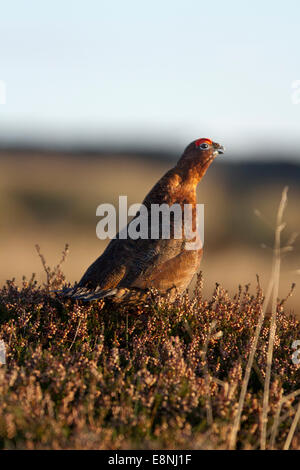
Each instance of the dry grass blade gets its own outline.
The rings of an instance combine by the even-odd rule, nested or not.
[[[300,402],[299,402],[296,414],[292,423],[290,430],[283,448],[283,450],[288,450],[292,441],[294,434],[300,418]]]
[[[273,287],[273,281],[272,277],[271,277],[263,304],[261,308],[261,312],[259,318],[256,328],[247,364],[239,398],[238,407],[229,439],[229,449],[234,450],[236,446],[237,435],[240,427],[241,416],[243,408],[248,385],[253,364],[258,341],[261,330],[265,316],[267,306],[269,303]]]
[[[264,320],[267,307],[269,303],[274,286],[275,276],[275,269],[276,265],[274,261],[273,262],[272,271],[267,291],[261,310],[250,352],[241,389],[237,410],[229,440],[229,449],[235,449],[236,447],[237,436],[240,426],[241,416],[243,408],[251,372],[257,347],[259,337]],[[286,196],[288,188],[286,187],[283,192],[281,201],[279,207],[277,218],[277,224],[276,231],[278,228],[279,238],[279,247],[280,245],[280,236],[282,228],[282,217],[287,198]],[[278,239],[278,234],[275,234],[275,247]],[[264,435],[262,439],[266,439]],[[279,268],[280,270],[280,263]]]
[[[273,357],[273,353],[276,330],[276,325],[277,303],[279,292],[280,271],[281,261],[281,233],[285,226],[282,220],[287,201],[287,197],[288,187],[285,187],[282,193],[282,195],[278,210],[275,232],[273,266],[272,272],[273,282],[272,313],[271,317],[269,338],[267,356],[267,361],[263,400],[262,421],[262,426],[260,447],[262,451],[266,449],[267,425],[269,401],[271,370]]]
[[[299,395],[300,393],[300,389],[293,392],[286,396],[282,397],[280,401],[279,402],[278,406],[274,420],[270,441],[270,449],[274,449],[276,436],[277,436],[278,427],[280,422],[280,416],[282,407],[284,403],[290,399],[295,397]]]
[[[69,350],[71,350],[74,343],[75,343],[78,333],[81,321],[81,319],[79,319],[77,328],[75,334],[75,335],[69,348]]]
[[[261,210],[255,209],[254,210],[254,215],[264,222],[266,226],[271,227],[269,228],[273,228],[272,225],[272,223],[259,211]]]

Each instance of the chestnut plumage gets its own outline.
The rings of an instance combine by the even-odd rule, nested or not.
[[[184,233],[181,238],[175,238],[171,230],[171,239],[145,239],[120,239],[117,234],[116,239],[111,240],[104,252],[87,270],[78,284],[71,288],[64,288],[59,294],[66,296],[87,301],[91,301],[105,298],[115,302],[134,303],[146,299],[150,288],[154,288],[161,294],[184,292],[199,267],[203,251],[202,246],[192,250],[186,250],[186,244],[187,240]],[[159,180],[144,199],[143,203],[148,210],[149,217],[148,226],[151,227],[151,213],[150,209],[152,204],[167,204],[171,206],[178,203],[183,210],[184,204],[190,204],[192,208],[193,227],[195,228],[196,206],[196,187],[217,155],[224,152],[224,147],[208,139],[202,138],[194,141],[188,145],[176,165]]]

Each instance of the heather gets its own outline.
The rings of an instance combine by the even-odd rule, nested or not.
[[[161,298],[154,292],[149,303],[140,309],[116,307],[102,302],[89,304],[60,299],[52,291],[64,282],[59,266],[51,270],[41,255],[47,274],[47,282],[41,286],[34,279],[24,280],[20,288],[12,280],[0,289],[0,337],[7,346],[6,365],[0,365],[0,447],[8,449],[91,449],[162,448],[223,449],[229,447],[229,438],[235,419],[246,367],[265,296],[258,279],[256,286],[241,287],[232,299],[218,284],[209,300],[202,295],[203,278],[199,276],[195,291],[172,302]],[[291,432],[297,412],[300,366],[292,362],[292,342],[300,337],[300,323],[285,310],[285,300],[277,303],[276,314],[276,331],[274,341],[267,422],[267,448],[282,449],[289,437],[289,449],[300,448],[300,429]],[[261,329],[243,405],[235,449],[259,449],[262,426],[264,383],[265,379],[271,318],[267,311]]]
[[[140,305],[115,305],[107,301],[87,302],[62,297],[58,291],[67,281],[61,269],[69,251],[67,245],[58,265],[53,268],[48,266],[40,248],[36,246],[47,280],[42,286],[33,277],[28,281],[25,277],[21,286],[10,280],[0,290],[0,340],[6,345],[6,363],[0,366],[0,448],[11,449],[252,449],[300,449],[300,361],[294,343],[300,340],[300,321],[287,310],[287,301],[294,291],[295,283],[283,299],[279,298],[280,271],[284,255],[292,251],[297,234],[293,233],[284,242],[281,235],[286,226],[282,218],[287,204],[287,186],[283,191],[277,214],[274,230],[273,259],[268,285],[263,289],[258,275],[256,285],[239,286],[237,294],[232,297],[218,283],[209,299],[203,293],[203,276],[199,273],[194,290],[172,300],[151,289],[147,301]]]

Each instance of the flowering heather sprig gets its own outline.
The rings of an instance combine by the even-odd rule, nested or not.
[[[49,286],[57,285],[55,278],[50,276],[50,282],[41,287],[34,280],[24,281],[20,288],[11,280],[0,291],[0,338],[6,344],[6,365],[0,365],[0,448],[50,449],[83,448],[87,449],[140,448],[226,448],[229,433],[237,406],[245,368],[263,299],[263,293],[259,284],[252,295],[250,287],[240,288],[238,294],[232,299],[218,284],[210,301],[202,296],[202,279],[200,275],[193,297],[181,296],[171,303],[153,291],[151,302],[128,315],[123,310],[109,304],[85,304],[77,302],[57,300],[54,294],[49,293]],[[282,303],[277,310],[277,327],[274,345],[267,432],[268,439],[272,436],[274,419],[279,421],[273,444],[274,448],[283,449],[296,413],[299,399],[296,395],[281,403],[282,397],[295,391],[299,385],[300,367],[292,362],[292,342],[300,337],[300,325],[298,320],[284,313]],[[263,325],[243,409],[237,447],[244,449],[257,448],[261,429],[263,381],[265,376],[270,320],[266,318]],[[300,432],[296,429],[290,447],[300,448]],[[207,414],[207,392],[210,396],[210,410]]]

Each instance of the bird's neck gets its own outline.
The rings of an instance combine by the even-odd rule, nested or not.
[[[170,180],[176,181],[178,188],[179,192],[184,199],[190,199],[190,203],[196,203],[196,191],[198,183],[201,181],[212,161],[210,161],[204,165],[196,165],[192,166],[186,165],[176,165],[171,171],[170,176]]]
[[[190,161],[180,160],[174,168],[174,172],[180,176],[183,185],[192,186],[196,189],[198,184],[205,174],[207,170],[214,159],[210,159],[206,162],[202,163],[204,162],[193,163]]]
[[[193,167],[186,165],[178,164],[164,175],[149,193],[143,202],[147,206],[152,203],[161,204],[165,203],[169,205],[180,203],[180,205],[187,204],[195,205],[197,201],[196,190],[198,184],[206,172],[211,162],[207,164],[200,166],[193,165]]]

